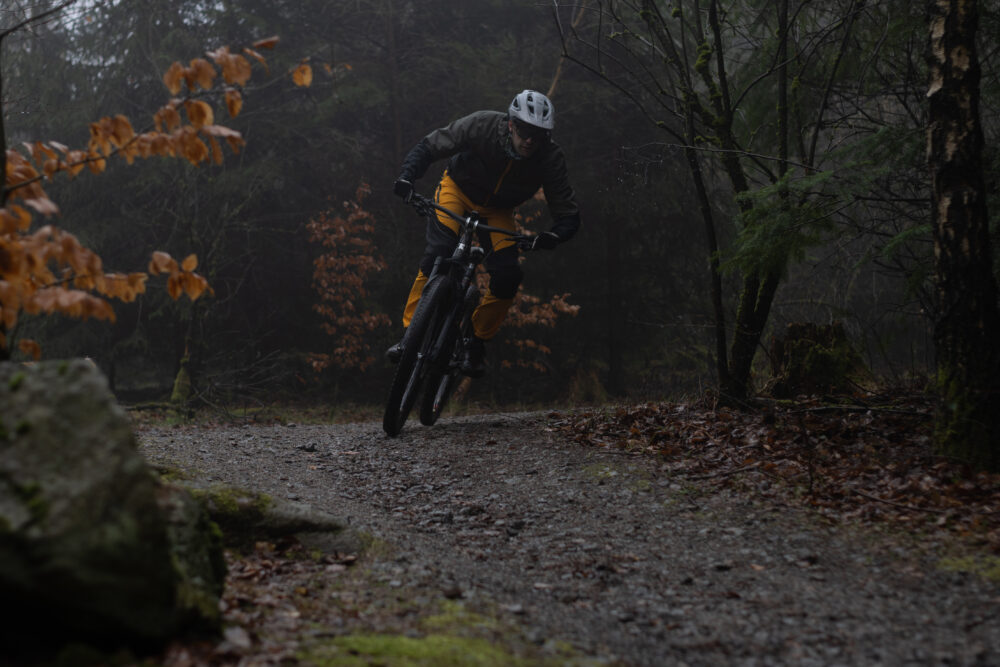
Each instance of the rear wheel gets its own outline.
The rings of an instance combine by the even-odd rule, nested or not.
[[[421,389],[430,364],[427,354],[433,345],[447,316],[447,304],[451,288],[445,276],[440,276],[429,282],[425,289],[402,342],[402,351],[389,393],[383,420],[383,430],[393,438],[400,433]]]

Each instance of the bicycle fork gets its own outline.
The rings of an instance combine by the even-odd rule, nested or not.
[[[432,364],[447,372],[454,361],[453,353],[456,340],[461,333],[463,319],[472,313],[467,313],[472,291],[474,291],[478,301],[478,291],[473,284],[476,268],[486,253],[480,248],[471,248],[470,256],[464,267],[459,264],[457,257],[450,260],[439,259],[432,272],[432,277],[441,270],[440,264],[447,262],[453,263],[448,272],[452,272],[449,278],[457,289],[452,295],[451,305],[432,346],[427,355]],[[462,273],[459,279],[455,276],[461,269]]]

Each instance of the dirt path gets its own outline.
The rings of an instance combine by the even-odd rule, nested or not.
[[[753,496],[716,492],[711,479],[676,481],[654,461],[580,446],[561,439],[543,413],[445,419],[432,429],[409,424],[399,439],[386,439],[378,424],[141,428],[138,435],[147,458],[206,477],[308,503],[347,519],[354,528],[376,537],[376,544],[350,569],[329,561],[287,568],[270,608],[245,591],[239,604],[230,601],[229,621],[252,629],[230,632],[227,649],[250,665],[297,659],[305,664],[371,654],[342,640],[353,633],[398,633],[417,642],[440,634],[486,641],[465,648],[502,650],[495,665],[512,656],[532,664],[845,665],[1000,665],[1000,587],[995,580],[941,568],[941,554],[905,536],[825,525],[802,510],[758,502]]]

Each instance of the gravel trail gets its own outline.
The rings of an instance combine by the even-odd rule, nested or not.
[[[421,601],[446,598],[490,603],[534,645],[568,642],[578,654],[598,662],[632,665],[1000,665],[1000,586],[995,580],[939,567],[940,553],[905,535],[828,524],[798,508],[777,506],[747,494],[718,491],[715,479],[674,480],[652,459],[578,446],[550,427],[557,415],[524,413],[442,419],[432,429],[410,424],[396,440],[385,437],[379,424],[176,427],[140,427],[137,434],[143,451],[152,462],[179,467],[206,478],[278,495],[328,511],[392,547],[369,562],[374,580]]]

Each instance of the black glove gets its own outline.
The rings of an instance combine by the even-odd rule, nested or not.
[[[402,198],[405,202],[409,202],[413,195],[414,189],[412,182],[402,177],[400,177],[395,181],[393,189],[394,194]]]
[[[560,237],[556,234],[550,231],[548,232],[543,232],[535,236],[532,241],[531,248],[533,250],[553,250],[561,241]]]

